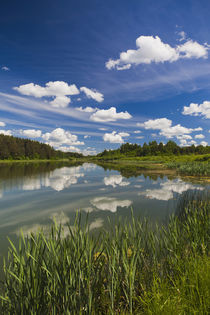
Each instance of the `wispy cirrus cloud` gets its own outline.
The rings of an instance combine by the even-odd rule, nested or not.
[[[11,117],[4,120],[8,122],[8,123],[21,125],[24,126],[31,126],[40,128],[42,126],[56,125],[60,122],[65,123],[72,126],[76,126],[91,127],[93,124],[89,122],[89,117],[81,112],[70,106],[65,108],[58,108],[50,106],[45,102],[43,100],[30,98],[23,96],[21,96],[5,93],[0,92],[0,110]],[[68,120],[71,119],[71,122]]]
[[[98,102],[103,102],[104,98],[103,94],[94,89],[90,89],[86,87],[81,87],[80,90],[81,91],[85,93],[87,97],[93,99]]]
[[[179,40],[180,42],[186,39],[186,33],[183,31],[181,31],[177,34],[180,36]]]

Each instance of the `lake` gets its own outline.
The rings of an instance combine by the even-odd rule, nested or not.
[[[206,183],[193,182],[176,176],[160,174],[152,174],[144,173],[136,175],[134,170],[133,174],[123,176],[119,171],[88,163],[73,165],[69,163],[24,163],[0,164],[0,234],[1,256],[6,254],[8,246],[7,236],[16,242],[21,229],[25,236],[40,229],[47,230],[54,219],[64,227],[64,234],[68,229],[68,224],[72,224],[77,210],[80,210],[84,218],[89,213],[90,230],[95,230],[103,228],[107,228],[120,217],[125,220],[130,220],[131,216],[131,207],[135,217],[149,216],[152,221],[165,221],[176,209],[181,196],[188,191],[193,191],[202,192],[210,188]]]

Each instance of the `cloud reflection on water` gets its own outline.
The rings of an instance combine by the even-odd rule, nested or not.
[[[84,169],[92,170],[92,168],[87,166],[88,163],[85,163],[85,167],[78,166],[76,167],[65,167],[59,168],[44,174],[31,176],[26,176],[21,178],[5,181],[4,186],[1,187],[0,192],[0,198],[2,198],[4,191],[9,191],[14,189],[26,191],[40,190],[40,189],[49,187],[57,191],[61,191],[73,185],[77,184],[78,179],[85,176]]]
[[[144,191],[139,193],[139,195],[143,195],[148,198],[150,199],[154,199],[166,201],[174,198],[174,193],[182,194],[184,192],[188,190],[204,190],[204,187],[201,187],[188,183],[185,182],[180,179],[176,179],[174,180],[168,180],[165,182],[159,184],[161,188],[157,189],[147,189]]]
[[[131,206],[132,202],[131,200],[120,200],[116,198],[110,197],[99,197],[92,199],[90,202],[93,206],[99,210],[107,210],[112,212],[116,212],[118,207],[127,207]]]
[[[123,177],[120,175],[112,175],[108,177],[104,177],[104,183],[106,186],[110,186],[109,185],[113,187],[114,188],[118,186],[126,186],[130,184],[131,183],[127,181],[123,181]]]
[[[39,224],[25,225],[20,228],[19,230],[19,228],[13,233],[20,237],[21,233],[24,237],[30,236],[32,233],[35,234],[39,232],[43,232],[45,235],[49,235],[51,231],[51,225],[53,221],[54,223],[55,221],[58,226],[61,225],[62,227],[62,237],[64,238],[70,235],[70,233],[69,229],[73,231],[75,229],[74,225],[70,225],[70,220],[68,216],[62,211],[61,212],[57,212],[52,214],[49,218],[52,222],[51,223],[47,224]],[[103,219],[99,218],[92,221],[89,225],[89,229],[90,231],[102,227],[104,222]]]

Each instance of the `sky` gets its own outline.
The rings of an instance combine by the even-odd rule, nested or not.
[[[94,155],[106,149],[115,149],[125,142],[142,144],[154,140],[165,143],[171,140],[182,146],[193,145],[210,145],[210,2],[206,0],[161,0],[157,1],[153,0],[105,0],[64,0],[58,1],[52,0],[36,1],[15,0],[11,1],[0,1],[0,133],[31,139],[50,144],[56,149]]]

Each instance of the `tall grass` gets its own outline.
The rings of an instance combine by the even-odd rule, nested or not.
[[[11,241],[7,261],[4,266],[5,279],[3,283],[1,298],[1,314],[128,314],[208,314],[210,310],[210,301],[209,297],[210,279],[209,237],[210,233],[209,216],[210,205],[209,200],[197,200],[192,207],[192,203],[186,204],[184,211],[185,215],[171,217],[168,224],[154,227],[146,219],[142,221],[133,219],[131,223],[124,224],[120,222],[109,231],[104,231],[97,236],[92,234],[88,228],[88,223],[85,227],[81,225],[80,214],[75,218],[74,227],[69,227],[69,237],[64,237],[62,229],[55,224],[51,229],[50,235],[46,236],[41,232],[26,239],[20,236],[19,245],[17,249]]]
[[[210,162],[170,162],[171,163],[167,163],[167,167],[172,169],[176,169],[178,173],[186,175],[197,176],[209,176],[210,174]]]

